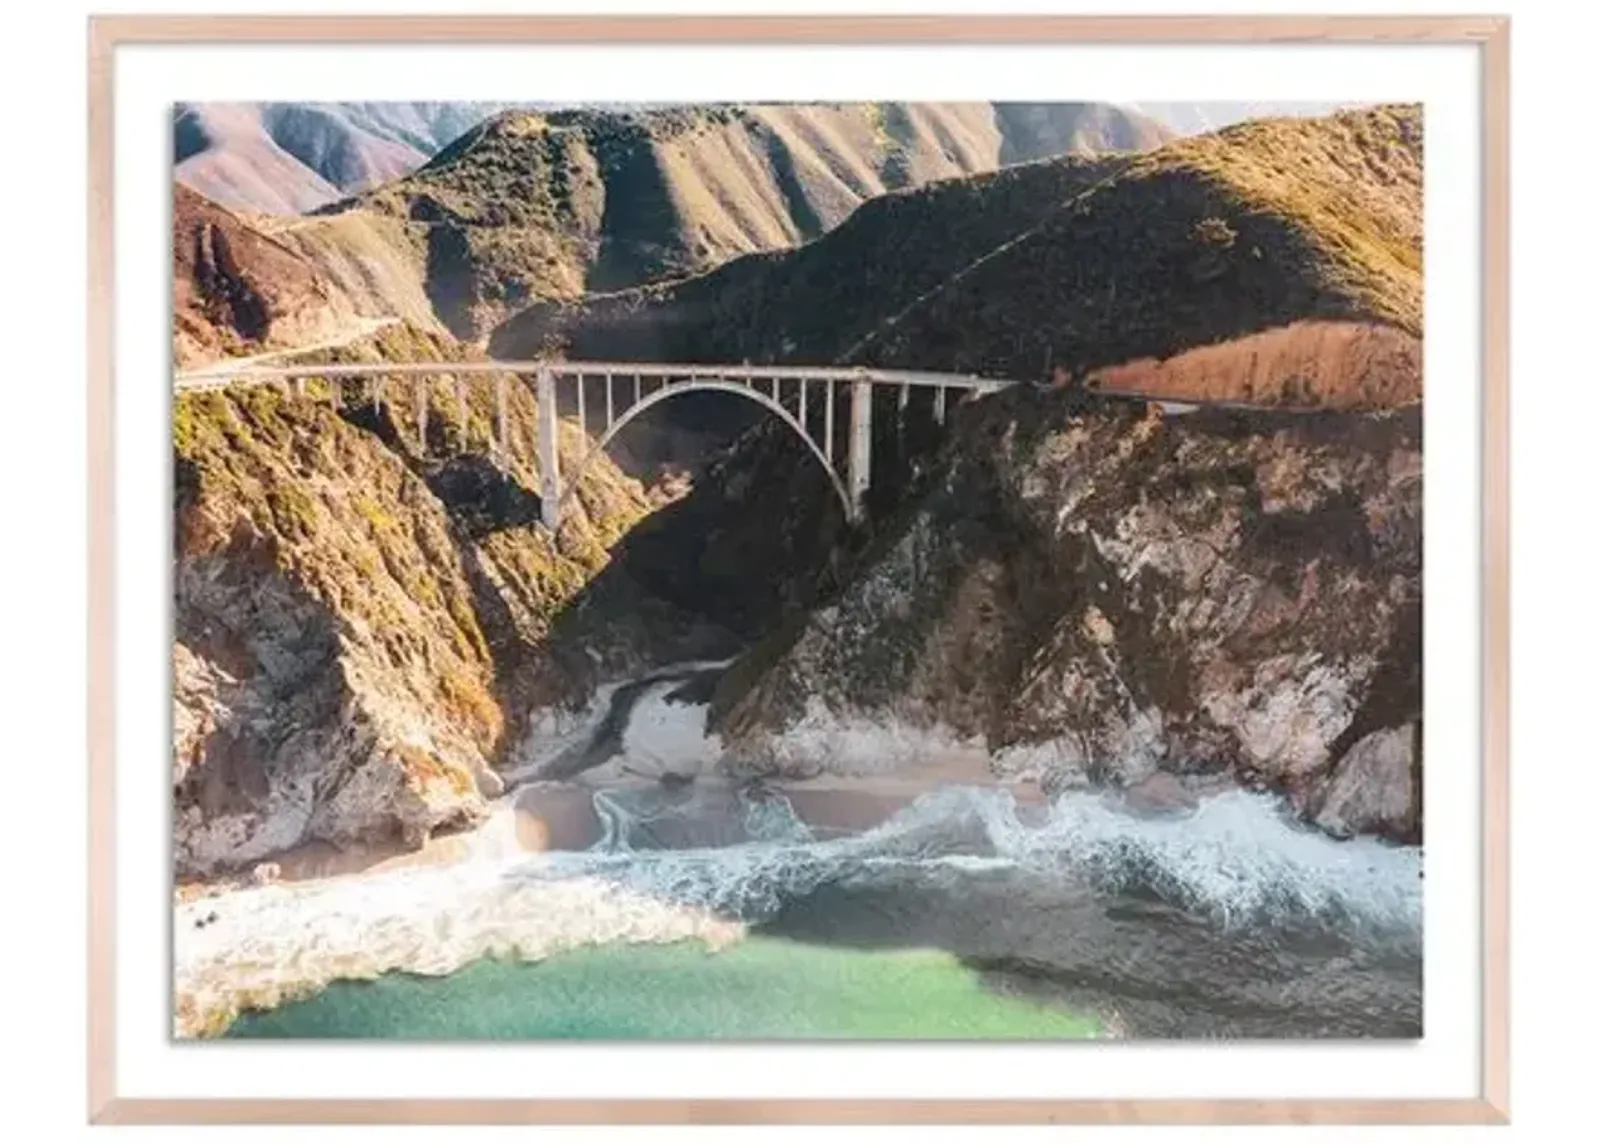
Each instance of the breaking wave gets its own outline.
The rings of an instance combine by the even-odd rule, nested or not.
[[[268,885],[185,902],[176,908],[174,918],[175,1023],[178,1034],[189,1036],[219,1031],[243,1008],[266,1008],[315,991],[336,979],[369,979],[390,971],[443,976],[486,956],[534,960],[580,947],[614,942],[659,943],[698,939],[715,948],[743,938],[744,926],[701,909],[672,903],[604,879],[578,877],[557,881],[517,881],[504,876],[510,865],[493,846],[451,866],[408,868],[300,884]]]
[[[547,854],[518,866],[510,875],[525,882],[595,875],[647,894],[751,924],[769,920],[784,904],[827,884],[864,885],[897,870],[913,869],[954,879],[980,870],[1006,870],[1075,880],[1106,893],[1147,893],[1226,925],[1313,921],[1405,931],[1420,927],[1422,894],[1420,851],[1366,839],[1340,842],[1292,822],[1270,796],[1237,791],[1210,797],[1182,817],[1137,817],[1122,810],[1109,798],[1089,791],[1064,794],[1047,807],[1021,807],[1004,788],[947,787],[928,792],[878,827],[854,836],[820,839],[779,793],[742,793],[744,836],[734,844],[683,849],[643,848],[638,839],[673,810],[630,804],[619,791],[597,794],[596,807],[604,825],[603,841],[590,852]]]
[[[385,869],[322,881],[250,887],[181,903],[174,914],[176,1021],[180,1035],[213,1033],[244,1008],[270,1007],[339,979],[370,978],[392,970],[442,976],[486,955],[534,959],[588,945],[695,940],[725,946],[823,889],[868,892],[932,888],[957,911],[965,890],[1062,887],[1104,898],[1154,898],[1220,929],[1289,927],[1383,936],[1414,950],[1421,938],[1422,852],[1369,839],[1336,840],[1298,823],[1269,795],[1230,790],[1168,815],[1133,814],[1116,796],[1088,789],[1069,789],[1048,802],[1019,802],[1009,788],[947,782],[910,799],[904,790],[873,803],[892,782],[864,776],[855,787],[787,796],[772,787],[735,787],[712,780],[677,786],[642,781],[589,787],[597,840],[586,850],[531,852],[519,834],[517,797],[508,795],[448,865]],[[630,695],[609,687],[586,710],[537,722],[524,755],[534,788],[541,759],[577,756],[587,766],[619,758],[630,772],[692,773],[721,747],[705,730],[704,707],[681,699],[681,672],[642,679]],[[833,772],[881,773],[907,761],[980,749],[980,745],[894,726],[831,723],[818,712],[789,739],[797,753],[827,752]],[[867,799],[871,812],[846,831],[829,797]],[[565,785],[565,796],[588,812],[581,786]]]

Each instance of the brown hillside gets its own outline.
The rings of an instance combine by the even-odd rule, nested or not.
[[[296,214],[337,199],[341,194],[339,187],[278,144],[265,127],[259,105],[235,103],[182,104],[174,111],[174,181],[231,209]]]
[[[1391,408],[1421,400],[1422,348],[1420,339],[1401,329],[1369,322],[1306,321],[1251,334],[1223,343],[1198,347],[1163,360],[1146,358],[1093,371],[1084,379],[1087,388],[1155,396],[1333,408]]]
[[[475,337],[514,310],[542,299],[561,299],[704,271],[742,253],[790,248],[833,229],[864,202],[887,191],[1065,150],[1102,151],[1167,139],[1166,130],[1129,112],[1089,105],[995,105],[974,104],[727,105],[631,112],[587,110],[506,113],[465,134],[416,173],[325,209],[322,213],[368,213],[417,226],[426,291],[439,318],[460,337]]]
[[[1072,158],[1015,166],[998,172],[939,181],[914,190],[890,193],[865,203],[834,231],[793,251],[745,256],[700,276],[603,295],[531,306],[506,321],[490,338],[491,352],[502,357],[554,352],[580,358],[641,360],[826,362],[839,359],[890,315],[942,285],[954,268],[972,262],[1037,223],[1067,199],[1123,167],[1130,158]]]
[[[306,260],[228,211],[181,185],[173,186],[174,360],[181,367],[228,355],[317,340],[355,315],[350,301]]]
[[[847,224],[799,250],[738,260],[699,278],[562,305],[534,306],[504,324],[490,342],[497,355],[539,350],[595,357],[843,362],[970,371],[1023,380],[1074,377],[1147,358],[1155,360],[1304,321],[1354,323],[1395,332],[1337,335],[1317,326],[1161,370],[1162,386],[1203,380],[1205,395],[1236,397],[1282,391],[1318,352],[1336,355],[1319,367],[1319,391],[1360,392],[1360,399],[1412,400],[1419,391],[1421,311],[1421,111],[1415,107],[1381,107],[1315,119],[1262,120],[1140,154],[1093,161],[1061,159],[889,196],[858,211]],[[1147,378],[1150,365],[1126,368]]]
[[[1055,365],[1090,369],[1148,356],[1159,357],[1308,318],[1381,322],[1421,336],[1421,112],[1419,107],[1385,107],[1321,118],[1258,121],[1168,146],[1136,159],[1109,179],[1068,202],[1037,228],[952,275],[907,312],[889,316],[849,354],[849,360],[973,370],[1017,378],[1039,378]]]
[[[250,103],[206,102],[179,104],[173,112],[175,180],[231,209],[293,216],[414,171],[438,148],[430,129],[435,123],[446,128],[465,119],[461,129],[495,111],[499,105],[434,105],[422,103]]]
[[[261,220],[260,226],[279,243],[299,256],[344,296],[363,315],[373,317],[397,317],[422,328],[444,332],[428,289],[427,256],[427,226],[367,211],[352,211],[334,215],[287,219]]]

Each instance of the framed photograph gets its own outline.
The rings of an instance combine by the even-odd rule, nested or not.
[[[1507,20],[1492,17],[212,18],[107,17],[90,21],[91,935],[89,1113],[94,1122],[793,1123],[1502,1123],[1508,1115],[1507,874]]]

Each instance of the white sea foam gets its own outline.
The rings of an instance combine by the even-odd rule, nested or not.
[[[1027,867],[1080,872],[1107,890],[1144,889],[1226,923],[1310,918],[1353,920],[1412,931],[1420,926],[1422,899],[1421,850],[1394,846],[1369,838],[1340,841],[1292,820],[1275,797],[1235,790],[1202,800],[1191,814],[1172,817],[1131,817],[1103,794],[1079,791],[1059,796],[1042,825],[1032,826],[1019,822],[1014,805],[1001,795],[975,799],[997,853]]]
[[[744,925],[705,910],[634,890],[613,880],[588,877],[535,881],[506,877],[513,864],[491,840],[462,862],[450,866],[410,868],[312,883],[271,885],[197,899],[177,906],[174,918],[174,983],[176,1031],[183,1036],[221,1029],[242,1008],[270,1006],[317,989],[334,979],[363,979],[396,970],[428,975],[444,975],[486,955],[535,959],[588,944],[665,942],[696,938],[716,947],[741,938]]]
[[[1413,933],[1421,926],[1420,852],[1365,840],[1338,841],[1296,826],[1265,796],[1234,791],[1204,801],[1187,817],[1131,818],[1096,793],[1065,793],[1036,821],[1025,821],[1004,790],[949,787],[928,793],[872,831],[819,841],[780,796],[751,797],[743,807],[743,842],[711,849],[635,850],[630,840],[644,821],[611,792],[597,794],[597,807],[612,826],[596,850],[529,855],[491,821],[458,865],[395,870],[310,884],[265,886],[189,902],[176,909],[174,946],[179,1033],[218,1027],[242,1007],[268,1006],[341,978],[366,978],[391,970],[443,975],[487,954],[534,959],[589,944],[700,939],[722,945],[822,886],[871,887],[911,872],[959,889],[961,878],[1006,872],[1073,879],[1106,892],[1148,892],[1226,925],[1303,921]]]
[[[174,940],[178,1030],[185,1035],[218,1028],[242,1007],[267,1006],[341,978],[363,978],[394,970],[443,975],[485,955],[537,958],[588,944],[698,939],[724,944],[820,887],[890,885],[906,874],[944,878],[958,891],[963,877],[1036,876],[1065,879],[1108,893],[1152,894],[1223,925],[1303,922],[1419,934],[1422,908],[1421,852],[1368,840],[1338,841],[1294,823],[1271,796],[1235,791],[1208,798],[1184,816],[1138,818],[1096,790],[1073,790],[1025,811],[1004,788],[947,785],[928,792],[873,829],[847,837],[818,837],[780,794],[747,793],[731,811],[697,786],[685,802],[658,790],[601,790],[594,798],[605,836],[592,851],[529,854],[517,839],[514,813],[506,803],[468,840],[456,864],[394,869],[312,883],[269,885],[191,901],[176,907]],[[814,710],[786,741],[836,772],[883,773],[976,745],[939,732],[845,720]],[[666,683],[641,696],[622,738],[624,756],[660,768],[704,764],[719,746],[705,731],[705,707],[666,701]],[[533,765],[593,734],[615,686],[603,689],[587,710],[541,721],[523,758]],[[648,848],[672,814],[705,813],[708,803],[730,823],[717,834],[733,843],[697,848]]]
[[[1316,920],[1410,931],[1421,925],[1421,852],[1368,840],[1338,841],[1289,820],[1270,796],[1235,791],[1207,799],[1185,817],[1132,817],[1099,793],[1063,793],[1037,821],[1024,821],[1010,792],[999,788],[947,787],[931,791],[873,830],[849,837],[817,841],[777,795],[762,799],[746,813],[764,818],[761,832],[742,844],[702,849],[639,850],[632,847],[625,808],[615,800],[606,810],[614,824],[599,851],[549,855],[521,866],[515,876],[529,880],[601,875],[649,894],[753,923],[769,919],[785,903],[828,883],[869,883],[886,868],[937,867],[956,872],[1010,868],[1077,879],[1108,892],[1145,891],[1224,924]]]

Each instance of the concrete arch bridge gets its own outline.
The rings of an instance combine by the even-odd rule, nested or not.
[[[448,378],[465,422],[467,385],[484,384],[494,387],[497,446],[502,462],[510,457],[515,440],[508,413],[507,386],[533,378],[537,411],[536,441],[543,523],[555,531],[583,472],[630,422],[650,408],[686,393],[717,392],[757,403],[799,436],[824,469],[850,521],[861,522],[872,469],[874,393],[886,389],[893,393],[893,408],[902,428],[913,400],[926,405],[936,423],[943,424],[950,404],[987,395],[1012,383],[972,375],[841,367],[627,363],[567,361],[488,361],[267,366],[246,362],[176,376],[176,391],[206,391],[275,383],[304,396],[306,379],[317,378],[337,385],[367,382],[374,402],[381,407],[390,385],[411,380],[421,396],[437,377]],[[557,425],[567,417],[590,444],[570,472],[562,473],[557,447]],[[428,403],[419,399],[419,433],[426,446]]]

